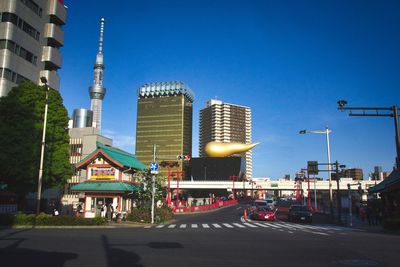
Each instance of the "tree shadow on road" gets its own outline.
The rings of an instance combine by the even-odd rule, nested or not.
[[[117,267],[126,266],[128,265],[134,267],[143,267],[143,265],[139,263],[141,259],[139,255],[133,252],[131,252],[113,247],[108,241],[107,237],[104,235],[102,235],[102,240],[104,249],[106,253],[107,265],[109,267]]]
[[[78,255],[74,253],[67,253],[46,251],[23,248],[18,247],[25,239],[8,238],[6,239],[2,238],[1,241],[11,241],[12,244],[4,248],[0,248],[0,262],[2,266],[28,266],[32,267],[39,266],[45,266],[60,267],[64,266],[67,261],[78,258]],[[40,246],[40,244],[37,245]]]

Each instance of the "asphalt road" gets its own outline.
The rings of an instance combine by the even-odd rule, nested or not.
[[[63,229],[5,229],[0,231],[0,266],[145,266],[290,266],[399,266],[400,259],[399,248],[400,236],[359,231],[349,228],[323,224],[296,224],[279,221],[271,223],[257,222],[242,222],[243,208],[240,204],[204,214],[180,215],[173,221],[158,226],[134,228]]]

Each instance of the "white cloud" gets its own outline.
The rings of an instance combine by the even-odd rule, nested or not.
[[[134,154],[135,150],[135,136],[133,135],[129,135],[121,134],[109,129],[103,129],[102,132],[103,135],[113,140],[113,146]]]

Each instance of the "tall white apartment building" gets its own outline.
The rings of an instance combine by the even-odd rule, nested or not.
[[[60,82],[60,78],[57,71],[61,66],[62,57],[59,48],[63,46],[64,40],[64,34],[62,27],[66,21],[66,17],[67,9],[62,0],[0,0],[0,97],[7,95],[10,90],[24,80],[29,80],[37,84],[42,85],[39,77],[46,77],[49,87],[59,90]]]
[[[226,103],[219,100],[212,99],[208,101],[207,100],[205,108],[200,110],[200,127],[199,132],[200,136],[199,149],[199,154],[201,158],[206,156],[204,149],[207,143],[212,141],[224,143],[240,143],[251,144],[252,140],[252,130],[251,109],[248,107]],[[252,151],[248,151],[241,155],[245,162],[246,179],[252,179]]]

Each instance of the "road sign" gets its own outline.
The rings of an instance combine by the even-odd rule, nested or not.
[[[154,162],[151,162],[150,164],[150,168],[151,172],[156,172],[157,171],[159,167],[158,163]]]

